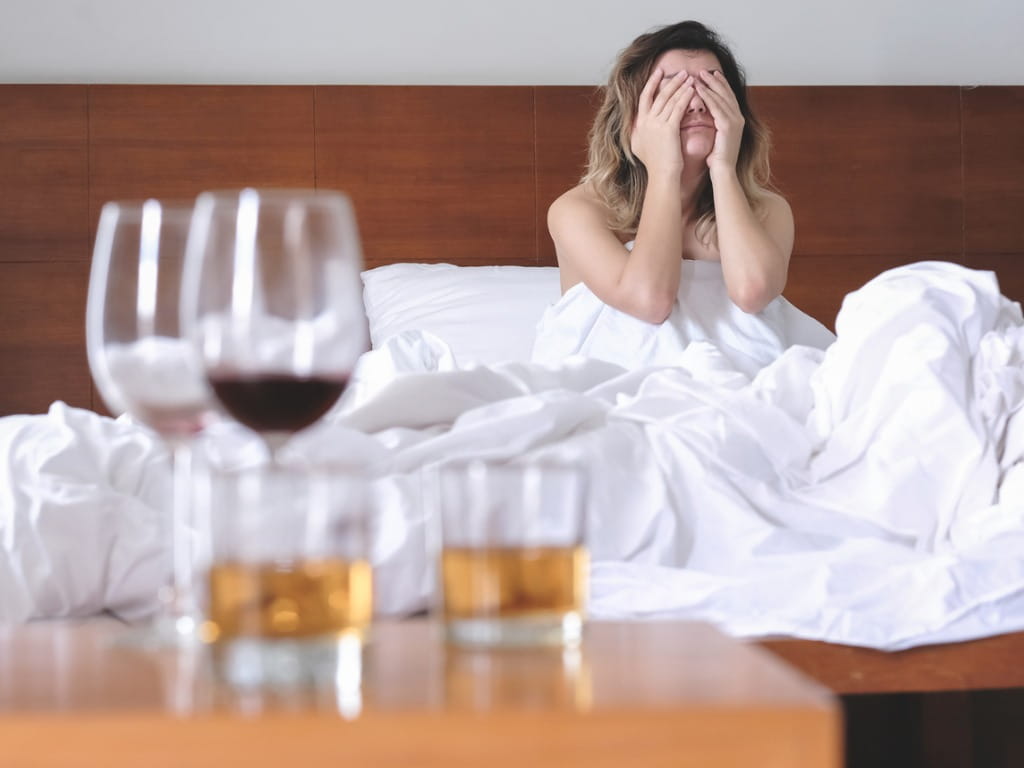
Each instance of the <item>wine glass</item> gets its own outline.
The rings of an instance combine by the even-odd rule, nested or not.
[[[215,416],[214,403],[193,348],[180,332],[180,294],[185,248],[191,221],[192,203],[149,200],[142,202],[108,202],[103,206],[97,230],[87,298],[86,336],[89,367],[103,400],[113,414],[125,413],[155,431],[170,448],[173,476],[171,531],[164,531],[164,539],[171,545],[171,582],[160,590],[158,614],[152,632],[143,631],[144,640],[164,644],[192,637],[197,616],[194,589],[189,505],[191,441]]]
[[[333,191],[263,190],[251,189],[204,193],[197,197],[187,251],[182,316],[213,392],[229,415],[262,436],[276,462],[278,449],[291,435],[315,423],[341,396],[359,356],[369,348],[368,328],[362,301],[362,255],[353,209],[346,195]]]

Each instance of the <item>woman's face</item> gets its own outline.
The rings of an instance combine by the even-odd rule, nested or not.
[[[681,119],[680,138],[684,162],[704,161],[713,148],[716,133],[714,121],[710,111],[696,92]],[[722,69],[720,63],[715,54],[705,51],[693,51],[674,49],[661,54],[655,62],[655,69],[660,67],[666,79],[681,72],[683,79],[688,74],[699,80],[700,71],[713,71]]]

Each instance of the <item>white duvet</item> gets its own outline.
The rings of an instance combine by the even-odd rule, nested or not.
[[[380,530],[375,552],[380,612],[405,614],[429,604],[432,560],[425,539],[429,513],[421,498],[422,470],[444,460],[470,456],[508,457],[552,456],[585,462],[592,470],[588,530],[592,562],[590,615],[602,618],[688,618],[709,620],[736,636],[789,635],[891,649],[1024,629],[1024,325],[1019,306],[1000,296],[994,275],[941,263],[923,263],[886,272],[847,298],[837,321],[837,340],[824,351],[804,344],[787,348],[754,376],[715,334],[685,343],[671,360],[628,369],[609,361],[575,356],[557,364],[515,363],[461,370],[444,344],[430,335],[406,332],[365,356],[344,405],[289,447],[298,454],[358,457],[378,476],[382,494]],[[166,453],[144,430],[57,403],[47,415],[0,418],[0,621],[90,614],[106,609],[134,619],[149,612],[168,565],[159,530],[169,511]],[[205,449],[225,456],[256,450],[241,430],[224,427],[213,432]],[[550,324],[560,305],[545,319],[540,338],[565,331]]]

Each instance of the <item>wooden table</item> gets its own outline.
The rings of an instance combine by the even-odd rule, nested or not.
[[[470,652],[445,648],[436,624],[423,620],[375,624],[372,642],[363,655],[361,685],[326,685],[314,691],[243,694],[213,681],[206,652],[147,652],[117,643],[125,628],[108,619],[0,628],[0,765],[207,766],[488,766],[683,766],[832,767],[841,764],[841,717],[831,694],[759,648],[726,637],[707,626],[693,623],[590,623],[580,652],[551,650]]]
[[[1024,688],[1024,633],[1017,632],[970,641],[918,647],[897,652],[889,652],[816,641],[781,638],[761,640],[759,645],[837,694],[921,693]]]

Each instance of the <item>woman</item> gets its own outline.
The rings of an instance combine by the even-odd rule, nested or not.
[[[824,327],[781,300],[794,238],[793,216],[786,199],[769,190],[768,135],[748,106],[744,73],[716,33],[696,21],[686,21],[639,36],[617,59],[590,135],[589,164],[582,182],[556,199],[548,211],[548,225],[557,253],[563,298],[542,320],[533,359],[550,363],[576,352],[629,365],[672,362],[672,356],[693,341],[709,341],[729,356],[726,348],[737,347],[745,372],[753,373],[795,342],[824,348],[833,338]],[[670,345],[647,329],[633,327],[636,319],[647,325],[672,325],[675,336]],[[646,357],[627,347],[626,336],[632,345],[661,351]]]

